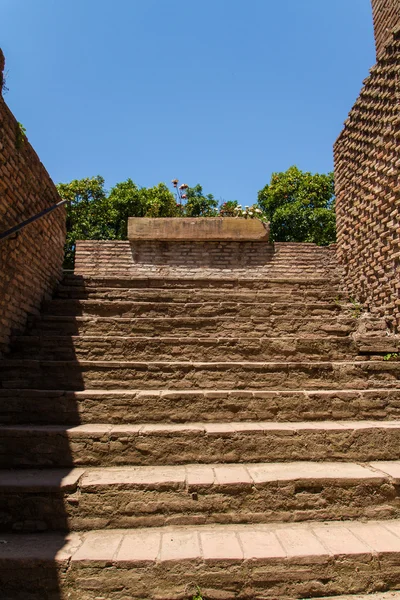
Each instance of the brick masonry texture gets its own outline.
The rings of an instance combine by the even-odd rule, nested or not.
[[[387,319],[388,325],[396,331],[400,325],[400,157],[399,149],[400,135],[400,29],[390,35],[384,48],[379,52],[377,62],[372,69],[335,145],[335,164],[337,228],[337,256],[344,273],[344,281],[348,294],[364,304],[370,310]],[[379,45],[383,38],[384,19],[390,17],[389,26],[394,25],[392,18],[398,11],[399,2],[380,3],[374,2],[376,33]],[[383,12],[384,4],[389,12]]]
[[[112,275],[117,276],[178,276],[187,278],[194,277],[218,277],[235,276],[257,278],[263,275],[278,277],[323,276],[328,273],[332,277],[332,269],[335,265],[335,246],[319,247],[314,244],[281,243],[271,244],[264,242],[174,242],[142,241],[138,242],[120,241],[78,241],[75,262],[75,274],[102,276]]]
[[[61,275],[65,234],[65,209],[62,207],[51,214],[28,226],[16,237],[7,239],[0,244],[0,353],[7,351],[10,335],[23,330],[28,315],[37,312],[43,299],[51,294]],[[52,181],[26,137],[21,138],[18,123],[0,95],[0,232],[5,231],[59,201],[60,198]],[[0,73],[4,68],[4,57],[0,49]]]
[[[375,40],[377,53],[378,57],[380,53],[384,49],[387,42],[390,37],[393,30],[400,23],[400,0],[372,0],[372,4],[374,20]]]

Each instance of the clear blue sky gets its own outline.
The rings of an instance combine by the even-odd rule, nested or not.
[[[235,198],[246,205],[256,200],[257,191],[268,182],[273,171],[285,170],[292,164],[313,172],[327,172],[333,167],[332,146],[375,58],[370,0],[0,0],[1,20],[1,46],[6,56],[7,85],[10,89],[5,98],[18,120],[25,125],[29,139],[56,183],[99,174],[105,177],[107,188],[130,177],[142,187],[177,178],[191,185],[201,182],[205,192],[226,200]]]

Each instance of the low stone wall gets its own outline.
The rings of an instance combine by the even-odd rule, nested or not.
[[[344,271],[344,281],[349,295],[366,305],[370,309],[385,317],[389,326],[396,331],[400,326],[400,115],[399,107],[400,91],[399,67],[400,63],[400,30],[398,30],[379,54],[377,64],[372,68],[361,93],[345,123],[345,128],[335,144],[335,174],[338,260]]]
[[[15,237],[0,242],[0,354],[7,351],[10,335],[23,330],[28,314],[36,312],[45,296],[51,294],[54,286],[61,278],[65,236],[65,209],[62,207],[51,214],[28,226]],[[0,233],[5,231],[59,201],[60,198],[54,185],[43,165],[21,130],[17,121],[0,95]],[[4,57],[0,49],[0,75],[4,67]]]
[[[298,243],[234,242],[161,242],[152,240],[135,242],[123,241],[77,241],[75,264],[75,273],[84,275],[99,276],[113,275],[126,276],[147,276],[210,277],[247,277],[251,278],[270,277],[324,277],[328,271],[332,276],[332,267],[336,266],[335,255],[335,246],[319,247],[314,244]]]

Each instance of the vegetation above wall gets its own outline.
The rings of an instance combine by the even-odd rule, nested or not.
[[[264,187],[258,194],[258,203],[271,225],[271,234],[274,241],[293,242],[311,242],[321,245],[326,245],[335,241],[336,227],[334,197],[334,178],[333,173],[325,174],[313,174],[299,170],[296,166],[292,166],[285,172],[273,173],[269,184]]]
[[[271,238],[276,241],[301,241],[313,242],[322,245],[335,241],[334,187],[332,174],[314,174],[302,172],[296,167],[291,167],[285,172],[272,174],[271,182],[258,193],[258,203],[243,208],[236,200],[219,203],[212,194],[204,194],[201,184],[191,187],[176,180],[172,180],[173,192],[163,182],[151,188],[140,188],[130,179],[117,184],[107,193],[102,176],[77,180],[57,186],[60,197],[69,200],[67,211],[67,235],[64,268],[73,268],[75,245],[75,240],[125,240],[127,236],[127,217],[194,217],[237,216],[271,222]]]

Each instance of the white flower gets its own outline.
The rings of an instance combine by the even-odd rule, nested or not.
[[[248,214],[251,216],[253,215],[253,212],[251,211],[250,210]]]
[[[259,209],[257,208],[256,207],[255,212],[259,213],[263,212]]]

